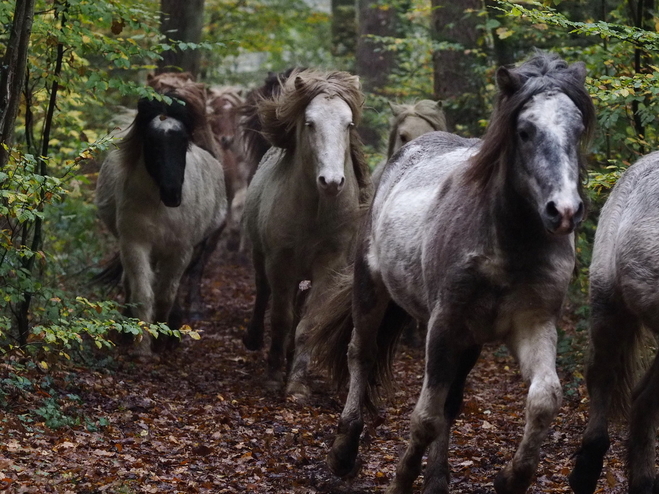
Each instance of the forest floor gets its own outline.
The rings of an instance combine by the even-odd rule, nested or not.
[[[199,341],[188,338],[158,362],[140,364],[116,355],[101,366],[57,365],[46,370],[14,360],[0,365],[1,390],[10,397],[8,408],[0,410],[0,492],[20,493],[242,493],[381,493],[392,478],[398,456],[406,443],[410,415],[419,392],[423,370],[423,351],[401,345],[395,366],[396,391],[381,409],[380,416],[367,422],[360,450],[363,466],[357,478],[339,481],[330,474],[323,460],[333,437],[344,399],[329,389],[321,375],[313,374],[313,396],[303,405],[262,387],[266,352],[248,352],[240,341],[249,318],[254,291],[250,266],[236,255],[218,252],[207,273],[204,289],[207,318],[192,327],[203,332]],[[493,493],[492,478],[512,457],[523,432],[526,386],[519,375],[519,368],[502,346],[487,347],[467,381],[463,411],[453,428],[450,450],[451,492],[467,494]],[[559,360],[559,376],[564,386],[564,402],[543,447],[539,468],[529,493],[570,493],[566,477],[585,425],[587,400],[580,373],[581,365],[570,355]],[[599,485],[598,493],[622,493],[625,489],[621,434],[616,430]],[[53,429],[46,426],[44,417],[54,421],[68,416],[86,417],[82,425],[66,425]],[[561,323],[568,339],[574,328],[568,317]],[[19,385],[24,378],[34,385]],[[421,492],[421,477],[414,488]],[[59,409],[53,400],[66,404]],[[41,415],[33,414],[41,406]]]

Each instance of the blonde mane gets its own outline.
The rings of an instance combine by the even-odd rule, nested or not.
[[[360,87],[359,78],[348,73],[339,71],[323,72],[312,70],[294,71],[283,84],[280,94],[271,99],[263,99],[258,104],[258,111],[262,127],[262,133],[273,146],[282,148],[294,153],[296,142],[296,126],[309,103],[317,96],[322,94],[343,99],[350,107],[355,125],[361,120],[364,97]],[[362,148],[362,144],[354,126],[350,132],[350,151],[354,170],[360,189],[360,203],[365,204],[370,198],[370,172]]]
[[[401,110],[392,118],[391,127],[388,144],[388,156],[391,157],[395,146],[398,127],[405,119],[411,116],[415,116],[424,120],[436,131],[447,131],[447,126],[445,116],[438,102],[430,100],[421,100],[414,104],[394,105]]]

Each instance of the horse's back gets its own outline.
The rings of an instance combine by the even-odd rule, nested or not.
[[[423,277],[421,264],[423,241],[428,232],[429,218],[433,216],[436,203],[447,187],[459,186],[459,175],[469,159],[477,151],[480,141],[476,139],[467,139],[441,131],[423,135],[402,148],[385,167],[374,200],[371,215],[371,238],[369,256],[369,265],[372,270],[379,272],[388,286],[408,286],[403,290],[394,290],[410,295],[410,300],[395,300],[416,317],[425,317],[419,280]]]
[[[596,234],[591,269],[591,295],[595,302],[609,300],[617,294],[621,294],[627,305],[637,312],[654,311],[659,310],[659,298],[655,289],[659,284],[659,151],[646,156],[627,169],[614,188],[602,211]]]

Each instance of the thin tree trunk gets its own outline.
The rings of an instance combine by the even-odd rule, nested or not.
[[[384,0],[357,0],[358,14],[358,34],[356,52],[356,73],[360,76],[363,88],[368,93],[377,93],[385,87],[389,76],[394,68],[395,60],[394,52],[384,50],[382,44],[369,38],[369,35],[384,36],[396,36],[397,10]],[[360,134],[365,143],[378,148],[379,134],[373,129],[363,124],[360,128]]]
[[[476,56],[468,52],[476,47],[479,35],[477,27],[480,21],[475,15],[468,15],[464,12],[470,9],[477,12],[482,7],[481,0],[431,0],[432,12],[431,33],[434,41],[460,44],[464,49],[456,50],[438,50],[433,53],[434,75],[434,88],[435,98],[452,103],[445,107],[450,126],[460,125],[472,127],[481,116],[479,111],[467,111],[463,108],[458,110],[454,108],[465,95],[480,95],[480,77],[476,76],[473,69],[478,63]],[[469,105],[470,109],[474,106],[472,101]]]
[[[652,30],[653,13],[655,6],[655,0],[638,0],[636,3],[630,0],[629,5],[632,15],[632,20],[637,28]],[[644,49],[637,47],[634,54],[634,68],[636,73],[641,73],[646,72],[651,62],[651,55]],[[637,134],[641,139],[645,139],[646,132],[639,113],[639,101],[633,100],[632,106],[634,125]],[[639,150],[641,154],[645,154],[647,150],[641,145]]]
[[[204,0],[161,0],[161,32],[168,40],[189,43],[200,43],[203,23]],[[158,73],[172,71],[188,71],[196,77],[200,70],[201,55],[199,50],[186,49],[186,50],[174,49],[163,52],[163,59],[158,62]]]
[[[12,147],[15,123],[18,112],[23,84],[25,77],[28,49],[34,15],[34,0],[17,0],[10,36],[0,69],[0,169],[4,168],[7,163],[9,156],[8,148]]]
[[[59,85],[58,81],[61,74],[64,52],[64,47],[63,43],[58,43],[55,69],[53,74],[54,78],[51,88],[48,106],[44,123],[44,129],[41,141],[41,152],[38,159],[39,167],[38,174],[45,177],[48,173],[47,160],[49,149],[49,143],[56,105]],[[27,290],[23,295],[23,300],[19,305],[16,315],[20,345],[26,345],[29,332],[29,312],[33,294]],[[32,275],[36,258],[36,253],[41,250],[43,243],[43,220],[38,216],[34,223],[34,231],[31,244],[29,248],[33,255],[29,256],[23,264],[23,268]],[[43,211],[43,189],[39,193],[38,211]],[[66,16],[62,14],[61,28],[66,22]],[[27,244],[27,239],[24,239],[24,244]],[[25,227],[27,232],[27,224]]]
[[[331,30],[332,34],[332,55],[342,57],[355,57],[357,33],[355,0],[331,0],[332,18]]]

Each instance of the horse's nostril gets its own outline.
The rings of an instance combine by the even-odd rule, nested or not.
[[[575,214],[575,217],[581,219],[584,213],[584,203],[581,201]]]
[[[326,187],[327,186],[327,182],[324,176],[320,176],[319,179],[320,185],[324,187]]]
[[[342,177],[339,184],[340,187],[344,185],[343,184],[345,183],[345,177]]]
[[[558,210],[554,201],[550,201],[547,205],[546,208],[546,212],[550,218],[556,218],[560,216],[560,212]]]

